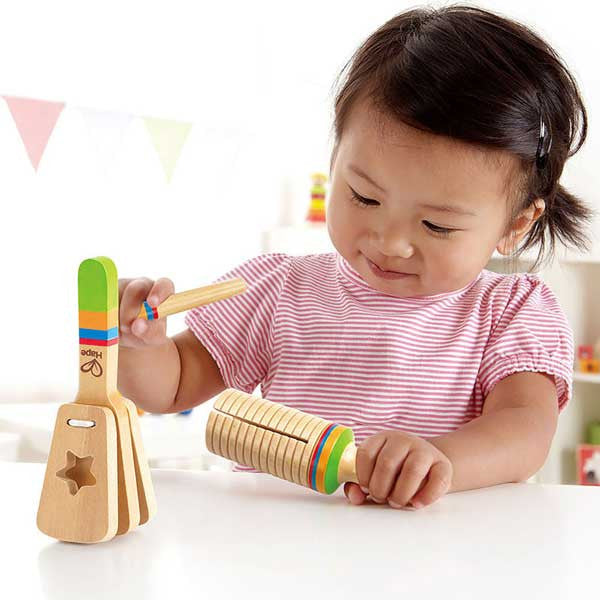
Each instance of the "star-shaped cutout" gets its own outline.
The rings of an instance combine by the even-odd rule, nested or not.
[[[69,450],[67,453],[67,462],[65,467],[56,473],[58,477],[66,481],[71,495],[75,495],[81,487],[88,486],[92,486],[96,484],[96,479],[91,472],[91,465],[93,461],[93,456],[80,457]]]

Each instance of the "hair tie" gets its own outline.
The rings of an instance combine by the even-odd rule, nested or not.
[[[539,137],[536,155],[536,164],[538,169],[542,169],[546,166],[550,149],[552,145],[552,138],[544,122],[540,110],[540,124]]]

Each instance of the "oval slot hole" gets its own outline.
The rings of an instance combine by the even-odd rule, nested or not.
[[[74,427],[90,428],[95,426],[96,424],[95,422],[90,420],[86,420],[68,419],[67,422],[68,425]]]

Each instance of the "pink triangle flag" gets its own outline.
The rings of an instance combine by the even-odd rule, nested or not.
[[[16,97],[3,96],[7,103],[32,164],[36,171],[51,134],[60,115],[65,105],[63,103]]]

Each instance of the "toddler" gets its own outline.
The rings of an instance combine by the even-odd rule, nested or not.
[[[503,275],[484,269],[494,251],[512,256],[532,247],[540,249],[535,266],[552,257],[556,239],[582,250],[588,245],[584,226],[593,213],[558,182],[566,160],[584,144],[587,127],[586,111],[575,81],[553,49],[527,27],[486,10],[456,5],[438,9],[416,8],[397,15],[371,34],[344,68],[335,100],[334,141],[331,159],[327,228],[336,252],[301,256],[272,253],[251,258],[216,280],[242,277],[249,286],[245,293],[186,313],[186,330],[169,338],[164,320],[149,322],[134,318],[144,298],[156,306],[175,291],[170,279],[121,279],[119,390],[148,412],[177,412],[196,406],[230,386],[251,394],[259,384],[263,397],[353,428],[358,447],[357,472],[360,484],[347,483],[343,490],[353,505],[367,500],[413,510],[432,503],[445,493],[529,479],[544,463],[557,425],[557,418],[572,394],[573,336],[557,298],[538,276],[527,273]]]

